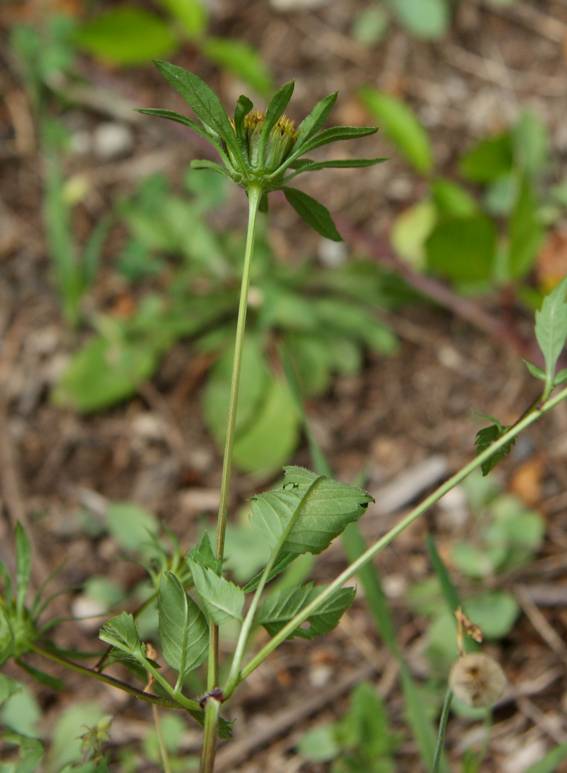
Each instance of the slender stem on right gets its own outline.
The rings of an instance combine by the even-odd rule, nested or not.
[[[444,748],[448,721],[452,700],[452,691],[449,687],[446,692],[440,717],[437,737],[433,761],[432,773],[439,773]]]
[[[244,259],[243,265],[233,361],[225,443],[218,515],[217,520],[216,551],[217,559],[222,562],[224,555],[224,546],[228,512],[233,452],[235,435],[242,357],[245,333],[250,277],[254,242],[256,218],[263,190],[253,186],[248,189],[248,198],[249,210]],[[218,626],[211,624],[209,631],[209,648],[207,685],[209,691],[218,685],[218,665],[219,635]]]
[[[249,662],[242,670],[239,676],[239,682],[244,680],[299,626],[306,620],[339,588],[356,574],[364,565],[385,548],[401,533],[451,490],[507,443],[540,418],[567,397],[567,387],[537,407],[513,426],[488,448],[477,456],[446,481],[401,520],[388,532],[371,546],[356,560],[352,563],[309,604],[290,620]],[[225,691],[225,700],[233,692],[235,685],[230,692]]]

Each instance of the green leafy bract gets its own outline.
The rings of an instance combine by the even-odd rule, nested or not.
[[[202,566],[198,563],[190,560],[189,563],[195,587],[210,619],[217,625],[220,625],[228,620],[242,620],[242,612],[245,598],[243,590],[235,584],[220,576],[212,569]]]
[[[296,147],[301,148],[307,140],[309,140],[324,124],[338,97],[338,92],[333,92],[318,102],[309,115],[305,117],[298,127]]]
[[[222,140],[229,146],[236,156],[240,158],[240,149],[226,113],[220,101],[216,95],[205,82],[193,73],[175,65],[162,61],[157,61],[156,66],[164,77],[190,106],[204,125],[215,131]]]
[[[309,603],[315,599],[324,588],[315,587],[310,583],[301,587],[274,593],[265,600],[259,612],[258,621],[273,636]],[[351,605],[355,596],[355,588],[341,588],[336,591],[311,615],[307,619],[305,623],[290,634],[289,638],[296,636],[307,639],[312,639],[319,635],[328,633],[336,626],[341,616]]]
[[[558,359],[564,349],[567,338],[567,276],[545,297],[540,310],[536,313],[535,332],[538,343],[544,356],[546,376],[549,382],[552,383]]]
[[[342,238],[337,230],[335,225],[327,208],[307,194],[297,189],[284,186],[283,191],[287,200],[298,213],[306,223],[323,236],[334,241],[342,241]]]
[[[317,554],[326,548],[334,538],[342,532],[348,524],[358,519],[372,500],[368,494],[359,488],[338,482],[324,476],[318,476],[302,467],[286,467],[283,482],[274,490],[260,494],[252,500],[252,525],[264,533],[269,544],[274,548],[293,518],[295,522],[281,549],[280,558],[283,553],[299,554],[307,552]]]
[[[181,678],[197,667],[206,659],[208,648],[208,625],[202,612],[195,602],[188,596],[177,577],[171,572],[166,572],[161,576],[158,600],[159,630],[162,652],[167,663],[178,672]]]

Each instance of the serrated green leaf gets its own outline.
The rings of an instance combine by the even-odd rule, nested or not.
[[[142,8],[124,5],[110,9],[99,14],[92,19],[77,27],[73,37],[80,47],[100,58],[120,65],[133,65],[151,61],[153,58],[168,55],[174,51],[178,44],[177,38],[168,25],[158,16]]]
[[[300,554],[305,552],[318,553],[325,549],[336,536],[342,532],[347,525],[360,517],[372,499],[367,493],[358,488],[341,483],[299,467],[286,467],[283,481],[277,488],[254,497],[252,501],[252,525],[264,533],[269,544],[274,547],[292,519],[296,522],[281,549],[281,554],[286,553]]]
[[[266,599],[258,614],[258,621],[273,636],[281,630],[290,620],[323,591],[325,587],[316,587],[309,584],[302,587],[274,593]],[[307,639],[311,639],[329,632],[336,626],[341,616],[351,605],[355,596],[355,588],[340,588],[311,615],[304,624],[296,629],[288,638],[296,636]]]
[[[218,626],[229,620],[241,621],[245,598],[244,591],[240,587],[215,573],[212,569],[204,567],[193,561],[188,561],[191,571],[195,587],[210,619]]]
[[[545,381],[546,379],[546,375],[545,371],[540,368],[533,363],[523,358],[523,361],[530,374],[536,378]]]
[[[100,630],[99,637],[101,640],[127,655],[131,656],[135,659],[139,659],[142,655],[142,647],[134,619],[132,614],[123,611],[121,614],[112,618],[104,624]]]
[[[305,222],[320,234],[326,238],[336,241],[342,241],[342,238],[338,232],[330,214],[327,208],[307,194],[297,189],[284,186],[283,191],[287,200]]]
[[[167,663],[178,672],[181,680],[192,670],[199,666],[207,658],[209,632],[206,620],[201,610],[187,594],[176,576],[169,571],[161,576],[158,600],[159,630],[162,652]]]
[[[466,179],[474,182],[489,183],[512,171],[514,163],[514,157],[512,137],[510,132],[505,132],[498,135],[481,140],[468,151],[461,159],[459,165],[460,172]]]
[[[15,529],[16,551],[16,607],[18,616],[22,614],[25,604],[25,600],[28,589],[31,576],[31,546],[27,535],[22,525],[18,522]]]
[[[536,312],[535,332],[537,341],[544,356],[546,368],[546,375],[549,381],[552,381],[557,363],[567,340],[567,276],[544,299],[540,310]]]
[[[220,562],[216,557],[212,547],[209,535],[205,532],[202,536],[198,546],[192,549],[189,553],[187,557],[188,562],[194,562],[199,564],[200,566],[211,569],[218,574],[220,570]]]
[[[298,126],[296,144],[296,149],[301,148],[307,140],[309,140],[324,124],[337,99],[338,92],[333,92],[319,101],[308,115],[302,121]]]
[[[398,99],[369,87],[365,87],[359,92],[366,107],[377,121],[385,134],[418,172],[425,174],[429,173],[433,166],[433,159],[431,147],[428,135],[410,108]]]
[[[237,158],[242,158],[241,149],[223,106],[217,96],[203,80],[193,73],[170,63],[156,60],[155,65],[166,80],[190,106],[201,121],[207,126],[218,134],[232,151]]]
[[[507,431],[508,427],[498,424],[492,424],[478,431],[475,437],[475,446],[477,455],[481,453],[487,449]],[[515,443],[515,438],[514,438],[500,448],[490,457],[482,463],[481,468],[484,477],[502,460],[509,455]]]
[[[293,553],[280,553],[277,560],[271,570],[266,581],[268,583],[273,579],[280,574],[297,558],[297,554]],[[262,568],[247,582],[243,589],[245,593],[254,592],[258,586],[262,578],[265,570]],[[261,538],[264,535],[260,534]]]
[[[203,43],[201,48],[204,54],[218,65],[232,73],[245,82],[262,95],[268,94],[272,88],[272,78],[269,70],[257,50],[244,41],[232,39],[208,37]]]

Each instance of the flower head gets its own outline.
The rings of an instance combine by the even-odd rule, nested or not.
[[[172,120],[187,126],[214,146],[223,164],[207,160],[192,161],[193,168],[211,169],[230,178],[248,192],[252,189],[261,192],[263,209],[267,208],[268,193],[281,189],[288,201],[307,223],[324,236],[336,240],[341,239],[327,209],[313,198],[287,184],[295,177],[306,172],[330,168],[366,167],[382,162],[382,158],[315,161],[305,157],[306,153],[333,142],[357,138],[375,133],[377,127],[361,127],[341,126],[322,129],[337,97],[336,91],[322,99],[297,127],[284,113],[293,93],[294,82],[287,83],[276,92],[264,112],[255,110],[251,100],[242,94],[237,101],[232,120],[228,117],[218,97],[198,76],[175,65],[165,62],[156,62],[157,67],[165,78],[192,108],[197,120],[172,111],[160,109],[143,109],[139,112]]]

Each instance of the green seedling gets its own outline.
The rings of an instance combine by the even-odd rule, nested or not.
[[[161,762],[166,771],[170,766],[159,713],[169,708],[203,726],[201,773],[213,772],[218,739],[231,736],[231,723],[222,716],[235,693],[269,655],[291,637],[311,638],[330,631],[353,602],[355,590],[349,583],[364,567],[445,495],[525,430],[567,398],[567,387],[556,391],[557,342],[564,343],[567,333],[565,286],[544,300],[538,319],[545,321],[546,336],[537,335],[548,357],[550,391],[546,387],[540,398],[511,426],[362,552],[332,581],[323,586],[307,582],[270,587],[271,582],[301,556],[318,556],[372,505],[372,497],[360,487],[336,481],[330,475],[295,466],[285,468],[283,480],[252,498],[249,528],[265,542],[267,557],[262,568],[243,588],[225,570],[226,544],[234,450],[236,446],[237,410],[244,361],[246,320],[258,214],[274,191],[281,189],[296,212],[323,236],[341,238],[326,207],[288,183],[299,174],[328,167],[368,166],[381,160],[316,161],[304,155],[328,143],[373,134],[374,127],[323,127],[337,94],[322,100],[297,128],[284,115],[294,84],[286,84],[275,94],[264,113],[256,112],[248,97],[239,97],[232,122],[213,91],[197,75],[163,62],[157,66],[193,110],[193,117],[156,109],[145,112],[180,122],[210,141],[221,162],[195,162],[195,167],[210,169],[233,180],[246,191],[249,211],[230,382],[219,508],[214,546],[206,536],[186,552],[174,545],[172,551],[151,536],[152,518],[144,518],[149,527],[148,540],[157,548],[149,559],[153,586],[151,602],[157,604],[158,639],[148,642],[137,622],[140,610],[117,613],[103,624],[98,635],[106,647],[92,668],[79,663],[80,656],[88,659],[92,653],[68,653],[57,647],[52,638],[57,620],[43,620],[47,601],[28,598],[31,560],[29,545],[21,526],[16,530],[16,579],[3,567],[3,592],[0,602],[0,663],[12,660],[55,688],[60,682],[27,663],[31,655],[52,661],[87,678],[100,681],[152,706]],[[346,743],[355,755],[367,754],[365,720],[346,733]],[[109,674],[106,667],[117,661],[133,675],[127,682]],[[253,631],[263,626],[269,639],[249,655]],[[219,636],[227,634],[228,659],[220,659]],[[428,771],[438,768],[439,753],[432,753],[425,763]],[[394,753],[385,738],[379,738],[381,755]],[[100,715],[89,726],[98,725]]]
[[[395,98],[366,86],[359,95],[372,116],[382,124],[385,134],[418,174],[425,176],[429,187],[426,196],[401,213],[393,224],[391,242],[397,253],[419,270],[426,271],[448,281],[465,294],[488,292],[498,288],[514,288],[521,300],[531,307],[540,303],[538,296],[526,283],[526,278],[533,269],[548,228],[559,217],[562,210],[561,185],[543,187],[549,166],[549,142],[546,127],[534,113],[526,110],[511,128],[497,135],[480,140],[459,159],[458,170],[463,183],[436,175],[432,144],[425,129],[408,106]]]

